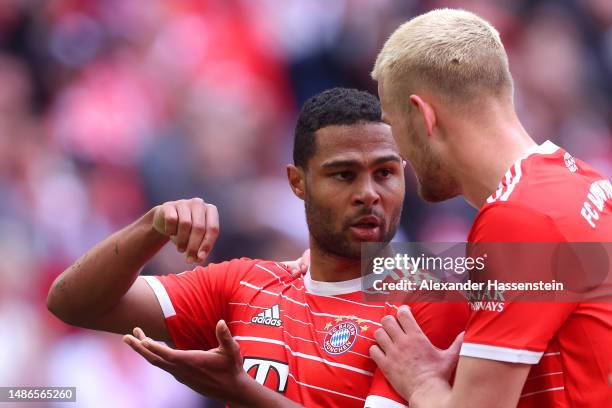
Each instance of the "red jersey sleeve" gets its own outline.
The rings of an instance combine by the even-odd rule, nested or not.
[[[539,302],[502,302],[495,308],[473,310],[468,321],[463,345],[460,355],[516,363],[534,364],[538,363],[549,342],[575,308],[576,303],[562,302],[551,303]],[[564,238],[548,216],[526,207],[510,203],[496,203],[483,210],[476,220],[469,239],[471,243],[534,242],[564,242]],[[526,271],[515,271],[518,275]]]
[[[457,335],[465,330],[469,315],[469,308],[467,302],[420,302],[411,304],[410,305],[412,313],[416,321],[423,332],[429,339],[433,345],[441,349],[447,349],[455,339]]]
[[[377,368],[374,374],[369,392],[364,405],[367,408],[403,408],[408,406],[408,404],[393,388],[384,376],[381,370]]]
[[[226,319],[227,313],[227,305],[239,285],[240,281],[253,265],[253,260],[243,258],[217,264],[211,264],[206,267],[200,267],[178,274],[172,274],[164,276],[150,276],[144,277],[153,290],[159,302],[165,317],[169,334],[175,346],[179,349],[198,349],[207,350],[218,346],[215,334],[216,323],[221,319]]]

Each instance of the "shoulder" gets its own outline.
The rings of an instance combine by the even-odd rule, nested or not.
[[[485,205],[478,214],[474,222],[468,238],[469,242],[487,241],[491,242],[526,241],[544,241],[555,242],[564,239],[551,216],[540,210],[514,201],[497,201]]]
[[[270,281],[285,282],[293,279],[289,270],[285,265],[280,262],[270,260],[254,259],[244,257],[217,263],[212,263],[204,267],[197,267],[194,271],[201,275],[210,275],[215,276],[219,275],[221,279],[228,280],[244,280],[252,284],[262,284]]]

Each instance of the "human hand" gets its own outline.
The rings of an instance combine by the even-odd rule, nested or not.
[[[420,389],[430,381],[448,381],[451,374],[457,364],[459,353],[463,339],[463,333],[460,333],[448,349],[444,350],[439,349],[433,345],[422,331],[412,314],[409,307],[404,305],[400,307],[397,313],[397,319],[389,315],[382,318],[382,328],[378,329],[374,334],[377,345],[370,346],[370,355],[397,392],[409,402],[414,392]]]
[[[296,260],[292,261],[281,262],[290,269],[291,274],[293,278],[297,278],[303,275],[307,272],[310,265],[310,250],[308,247],[304,252],[301,257]]]
[[[254,381],[243,369],[243,364],[239,346],[233,338],[225,322],[221,319],[216,326],[216,334],[219,344],[217,348],[208,351],[194,350],[176,350],[148,338],[140,328],[135,328],[132,335],[123,336],[124,342],[153,365],[160,368],[174,376],[177,380],[200,394],[213,398],[219,401],[241,405],[248,404],[246,391]]]
[[[193,199],[167,202],[154,208],[153,227],[157,232],[170,238],[176,246],[178,251],[186,254],[186,263],[203,262],[211,251],[219,234],[219,215],[216,206],[206,203],[200,198],[191,198]]]

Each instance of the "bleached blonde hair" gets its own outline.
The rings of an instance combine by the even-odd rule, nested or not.
[[[513,85],[506,53],[497,30],[485,20],[468,11],[455,9],[437,9],[416,17],[400,26],[389,38],[378,55],[371,75],[374,80],[389,82],[390,93],[395,97],[407,92],[430,91],[446,102],[457,102],[468,103],[472,98],[476,98],[484,92],[494,95],[508,96],[512,101]]]

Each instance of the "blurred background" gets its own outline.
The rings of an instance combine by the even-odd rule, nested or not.
[[[498,28],[508,51],[515,80],[517,109],[528,131],[539,143],[549,138],[609,176],[612,172],[612,0],[541,1],[293,0],[131,0],[1,0],[0,5],[0,386],[31,385],[77,386],[78,407],[205,407],[208,403],[168,375],[145,362],[122,343],[120,337],[70,328],[48,314],[44,303],[51,281],[89,247],[163,201],[199,196],[219,206],[222,234],[209,260],[214,261],[243,256],[284,260],[297,258],[308,245],[302,203],[290,194],[283,166],[291,161],[293,128],[297,110],[310,95],[337,85],[377,91],[369,73],[383,40],[402,22],[429,9],[445,6],[466,8],[483,16]],[[424,205],[416,195],[412,175],[408,175],[409,185],[400,238],[418,241],[465,241],[474,212],[460,199],[437,205]],[[166,247],[145,270],[145,274],[179,272],[188,267],[172,247]]]

